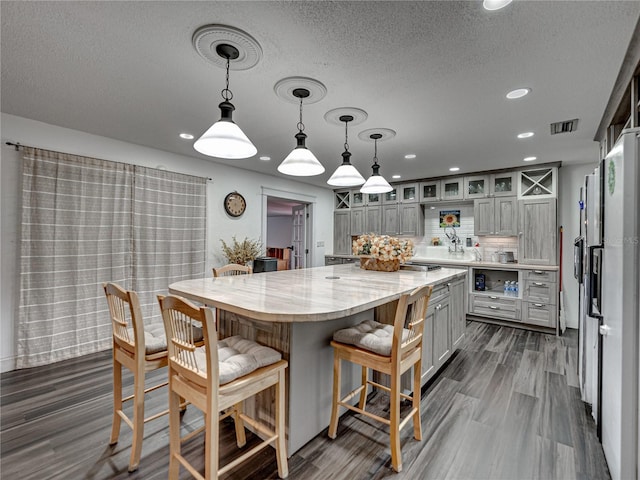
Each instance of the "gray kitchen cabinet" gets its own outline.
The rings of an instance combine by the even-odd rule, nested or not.
[[[398,211],[399,211],[397,202],[390,204],[383,204],[382,209],[382,234],[387,235],[397,235],[399,232],[399,218]]]
[[[464,181],[463,177],[456,177],[452,178],[446,178],[441,180],[440,189],[440,200],[462,200],[464,197]]]
[[[435,369],[437,370],[448,359],[451,354],[452,349],[451,330],[450,326],[451,320],[451,313],[450,296],[447,295],[435,304],[435,309],[433,323],[433,352]]]
[[[489,197],[490,191],[490,175],[486,174],[487,175],[464,176],[464,199],[476,199]]]
[[[435,366],[433,346],[433,328],[435,316],[435,304],[430,301],[426,312],[425,321],[422,358],[421,379],[422,386],[430,377],[434,375],[436,370]],[[409,386],[411,384],[407,382]]]
[[[518,201],[519,244],[518,257],[520,263],[539,265],[556,265],[557,252],[556,221],[556,198],[527,198]]]
[[[467,298],[466,289],[466,282],[463,278],[450,283],[450,298],[454,300],[450,302],[451,326],[451,331],[452,347],[454,351],[464,339],[466,330],[466,303]]]
[[[505,172],[503,173],[492,173],[490,179],[490,196],[496,197],[501,196],[515,196],[517,192],[517,172]]]
[[[382,207],[378,205],[369,205],[366,207],[365,218],[365,232],[379,234],[381,230],[382,222]]]
[[[512,196],[510,197],[482,198],[474,200],[474,231],[475,235],[487,235],[514,236],[518,235],[517,216],[518,207],[516,197]]]
[[[424,216],[422,206],[418,203],[403,204],[405,203],[399,205],[398,209],[399,221],[399,228],[398,232],[400,235],[415,236],[424,236]]]
[[[419,183],[413,183],[411,184],[403,184],[396,186],[399,193],[399,199],[400,203],[419,203]]]
[[[333,253],[337,255],[348,255],[352,253],[351,248],[351,210],[336,210],[334,213],[334,249]]]
[[[433,180],[429,181],[421,182],[419,186],[419,198],[421,202],[432,202],[440,200],[440,190],[441,180]]]
[[[350,220],[350,235],[359,235],[366,232],[365,222],[366,224],[366,207],[352,207],[350,211],[351,211]]]

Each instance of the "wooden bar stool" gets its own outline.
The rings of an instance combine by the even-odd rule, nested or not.
[[[213,277],[230,276],[246,274],[252,274],[253,272],[252,267],[238,264],[228,264],[221,267],[213,268]]]
[[[216,479],[270,444],[275,447],[279,477],[285,479],[288,475],[285,430],[285,370],[288,364],[277,351],[237,336],[218,341],[213,311],[206,307],[197,307],[182,298],[174,296],[158,296],[168,342],[170,452],[169,479],[178,479],[180,464],[198,479]],[[205,413],[205,473],[203,477],[181,454],[181,443],[203,430],[199,429],[180,438],[179,397],[183,397]],[[223,467],[219,469],[219,420],[233,415],[238,448],[246,444],[244,422],[252,426],[265,440]],[[248,416],[242,410],[242,401],[275,386],[275,429]],[[198,347],[193,340],[192,320],[201,322],[204,334],[204,347]]]
[[[339,405],[388,425],[390,430],[391,464],[396,473],[402,471],[402,462],[400,440],[400,430],[412,419],[415,440],[422,440],[422,434],[420,414],[422,348],[424,324],[428,303],[432,290],[431,285],[417,288],[409,294],[402,295],[398,301],[393,325],[382,324],[374,321],[368,320],[356,326],[336,331],[331,342],[334,352],[332,412],[328,433],[330,438],[335,439],[337,434]],[[387,419],[365,411],[368,384],[386,390],[390,396],[390,415]],[[362,384],[343,398],[340,392],[342,359],[362,366]],[[413,395],[401,394],[401,375],[413,366]],[[391,387],[384,386],[368,379],[368,368],[390,376]],[[412,401],[412,407],[404,419],[400,419],[400,404],[402,397]],[[359,404],[356,408],[348,402],[359,393]]]
[[[113,283],[104,283],[103,287],[106,295],[111,318],[113,338],[113,389],[114,399],[112,429],[110,444],[117,444],[122,420],[133,430],[132,447],[128,470],[132,472],[138,468],[144,435],[144,423],[155,419],[168,413],[168,409],[144,419],[145,394],[167,385],[166,382],[145,389],[145,373],[167,366],[167,345],[162,323],[154,326],[147,325],[145,330],[137,292],[127,291]],[[134,375],[134,395],[122,398],[122,366],[128,368]],[[133,400],[133,421],[123,412],[123,402]]]

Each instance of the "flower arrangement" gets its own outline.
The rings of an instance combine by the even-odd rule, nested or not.
[[[223,253],[229,263],[234,263],[244,265],[261,255],[263,249],[262,244],[259,240],[251,240],[246,237],[239,243],[234,235],[232,238],[232,245],[227,245],[225,241],[221,239]]]
[[[404,263],[413,256],[414,245],[411,239],[400,239],[386,235],[364,234],[355,239],[352,244],[352,250],[355,255],[359,255],[366,258],[361,258],[361,266],[366,269],[381,270],[398,270],[399,264]]]

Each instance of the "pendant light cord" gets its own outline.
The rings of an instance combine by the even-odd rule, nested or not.
[[[230,63],[230,57],[226,57],[227,62],[226,67],[226,87],[221,92],[222,97],[228,102],[229,101],[234,98],[233,97],[233,93],[229,90],[229,83]]]
[[[373,157],[374,162],[377,166],[378,162],[377,155],[377,142],[378,138],[374,139],[374,159]]]
[[[345,151],[348,151],[349,147],[348,140],[348,123],[349,122],[345,121],[345,141],[344,145]]]
[[[297,125],[297,127],[299,130],[299,132],[303,132],[305,127],[302,121],[303,100],[303,97],[300,97],[299,117],[299,121]]]

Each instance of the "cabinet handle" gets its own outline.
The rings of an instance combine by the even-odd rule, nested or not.
[[[539,286],[545,286],[545,284],[541,282],[534,282],[534,285]]]
[[[493,306],[489,306],[490,309],[497,310],[499,309],[499,307]]]
[[[440,310],[442,307],[441,303],[440,305],[439,303],[436,307],[436,310]]]
[[[496,299],[499,297],[495,296],[489,296],[490,299]]]
[[[532,304],[536,307],[543,307],[546,305],[538,303],[537,303]]]
[[[534,270],[533,273],[538,274],[543,274],[544,272],[540,270]]]

